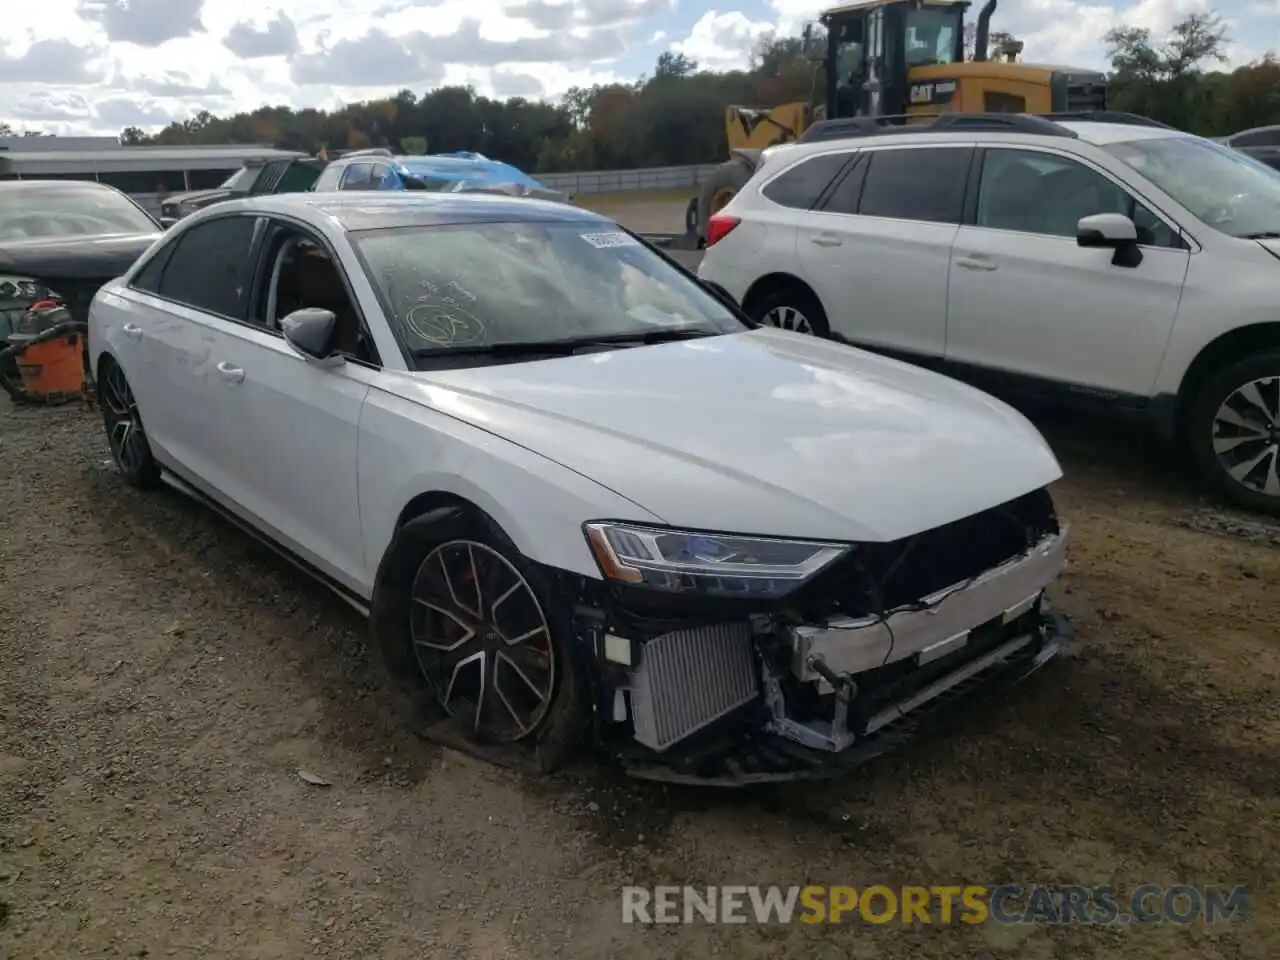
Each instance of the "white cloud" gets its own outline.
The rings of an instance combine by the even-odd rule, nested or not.
[[[747,67],[756,42],[775,28],[769,21],[754,21],[739,11],[720,13],[708,11],[694,24],[687,38],[673,45],[676,51],[696,61],[701,69],[720,70]]]
[[[409,88],[419,93],[438,83],[471,83],[484,94],[556,97],[572,86],[629,79],[651,70],[654,53],[667,45],[712,70],[747,66],[753,45],[769,31],[792,37],[833,0],[752,0],[733,9],[711,8],[708,0],[265,0],[247,7],[241,0],[14,0],[6,5],[0,48],[0,121],[51,132],[118,132],[117,120],[130,115],[138,125],[189,116],[203,108],[223,114],[271,103],[327,107]],[[1207,8],[1210,0],[1013,0],[997,10],[993,27],[1013,33],[1025,42],[1024,59],[1104,68],[1103,34],[1121,23],[1150,27],[1158,36],[1188,13]],[[1219,0],[1232,36],[1232,65],[1260,57],[1276,34],[1277,0]],[[674,25],[698,17],[685,32]]]

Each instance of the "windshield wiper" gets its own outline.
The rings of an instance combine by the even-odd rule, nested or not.
[[[684,327],[680,328],[662,328],[643,332],[537,341],[512,341],[489,344],[414,349],[412,356],[416,359],[432,359],[444,357],[484,355],[496,358],[538,356],[569,356],[581,350],[596,346],[625,345],[631,344],[646,345],[718,335],[718,331],[695,328]]]
[[[1244,239],[1252,239],[1256,240],[1265,239],[1280,239],[1280,231],[1262,231],[1238,235]]]

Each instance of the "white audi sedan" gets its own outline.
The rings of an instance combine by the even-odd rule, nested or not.
[[[1042,437],[1022,416],[987,395],[931,372],[834,343],[754,324],[658,251],[607,219],[571,206],[498,196],[331,194],[270,195],[219,204],[183,220],[93,300],[88,344],[111,449],[123,478],[141,488],[167,481],[242,525],[366,613],[390,672],[429,714],[434,734],[496,760],[552,769],[587,745],[639,776],[730,784],[836,773],[896,743],[971,694],[1004,688],[1049,661],[1066,642],[1042,597],[1062,568],[1066,536],[1047,490],[1061,470]]]

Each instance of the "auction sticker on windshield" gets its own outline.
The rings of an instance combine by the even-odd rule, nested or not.
[[[624,232],[599,232],[580,235],[582,239],[599,249],[605,249],[621,247],[632,247],[641,245],[637,239]]]

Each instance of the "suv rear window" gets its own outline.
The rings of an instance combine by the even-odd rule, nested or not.
[[[849,160],[853,154],[843,152],[816,156],[803,161],[769,182],[762,190],[763,195],[774,202],[787,207],[809,209],[813,207],[823,192]]]
[[[973,147],[923,147],[872,151],[861,195],[859,214],[897,219],[957,224],[961,223],[966,183]]]

